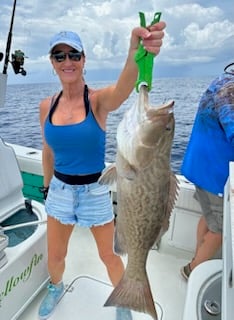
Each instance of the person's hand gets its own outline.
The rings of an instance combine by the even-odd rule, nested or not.
[[[161,21],[153,25],[148,27],[149,28],[137,27],[132,30],[132,32],[130,46],[130,50],[137,50],[139,43],[140,40],[142,40],[142,44],[146,50],[156,55],[160,52],[160,49],[162,45],[162,40],[164,36],[164,34],[163,30],[166,26],[165,22]]]
[[[43,195],[44,200],[46,200],[48,194],[49,188],[50,187],[43,187],[45,186],[39,188],[40,191]]]

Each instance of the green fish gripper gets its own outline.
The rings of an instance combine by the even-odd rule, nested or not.
[[[135,62],[137,63],[138,67],[138,78],[135,85],[137,92],[139,92],[139,86],[143,84],[147,86],[148,90],[149,91],[150,91],[152,86],[152,82],[153,64],[155,55],[154,54],[147,51],[145,49],[142,44],[142,41],[141,41],[135,54]],[[146,23],[145,16],[143,12],[139,12],[140,20],[140,24],[141,26],[146,28]],[[154,18],[150,25],[152,25],[160,21],[161,13],[162,12],[157,12],[154,14]]]

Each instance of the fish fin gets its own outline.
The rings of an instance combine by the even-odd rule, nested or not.
[[[127,166],[122,170],[121,169],[120,176],[121,176],[125,178],[126,179],[131,181],[135,179],[137,175],[137,171],[134,166],[131,166],[130,164]]]
[[[102,185],[110,185],[116,182],[117,178],[116,164],[114,163],[112,164],[103,170],[102,174],[98,180],[98,183]]]
[[[118,169],[118,174],[119,176],[131,181],[135,179],[137,175],[137,169],[126,160],[124,156],[119,153],[117,155],[118,164],[119,162]]]
[[[179,182],[175,174],[171,172],[170,175],[170,181],[169,196],[167,209],[165,218],[164,222],[162,226],[164,230],[164,232],[168,230],[169,225],[169,221],[171,213],[173,209],[178,195],[179,187]]]
[[[111,294],[108,298],[104,305],[105,306],[113,306],[126,308],[134,310],[140,312],[147,313],[153,317],[153,319],[158,320],[158,318],[149,283],[147,276],[145,277],[144,281],[136,281],[128,277],[126,272],[125,274],[118,284],[114,289]]]
[[[170,186],[169,193],[168,210],[169,214],[171,213],[174,207],[176,200],[178,196],[179,190],[179,181],[174,173],[171,172],[170,177]]]
[[[170,182],[169,197],[168,204],[166,209],[166,213],[164,219],[162,223],[162,226],[158,236],[155,242],[155,244],[158,244],[160,241],[162,237],[168,229],[169,228],[170,216],[173,209],[178,195],[179,189],[179,182],[175,174],[171,172],[170,177]]]

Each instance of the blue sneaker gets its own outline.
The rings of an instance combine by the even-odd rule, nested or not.
[[[64,285],[62,282],[57,285],[53,285],[52,283],[49,284],[47,288],[48,288],[48,292],[47,294],[41,303],[39,310],[39,318],[40,320],[44,320],[49,318],[53,312],[58,302],[62,296],[64,289]]]
[[[133,320],[132,314],[130,310],[130,309],[119,307],[117,307],[116,310],[116,320]]]

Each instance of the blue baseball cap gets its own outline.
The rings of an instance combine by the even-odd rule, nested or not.
[[[62,31],[57,34],[56,34],[51,38],[49,48],[49,53],[51,53],[54,47],[59,44],[65,44],[70,46],[80,52],[84,51],[84,50],[80,37],[75,33],[71,31]]]

